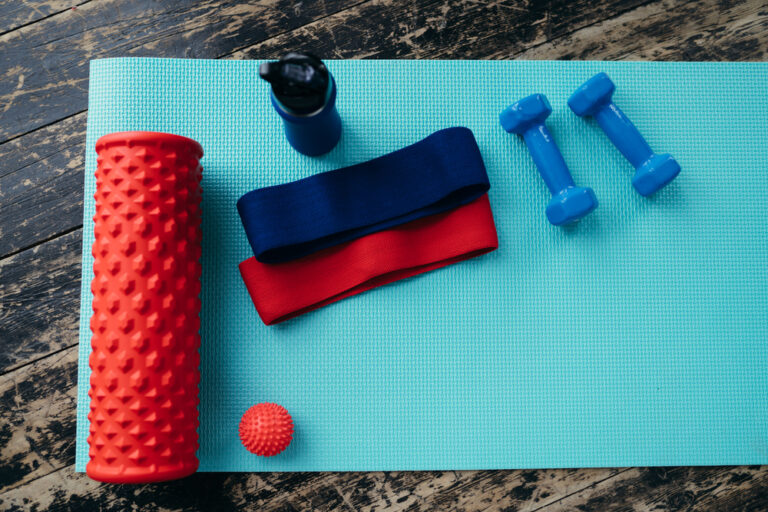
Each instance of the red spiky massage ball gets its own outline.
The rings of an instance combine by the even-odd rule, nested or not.
[[[274,456],[285,450],[291,442],[293,433],[293,421],[287,410],[278,404],[270,403],[260,403],[249,408],[242,417],[239,427],[239,436],[243,445],[252,453],[262,456]]]

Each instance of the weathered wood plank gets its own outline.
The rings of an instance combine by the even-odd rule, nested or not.
[[[576,492],[620,473],[616,470],[576,470],[461,472],[327,473],[197,474],[183,480],[153,485],[133,486],[103,485],[77,473],[70,466],[0,494],[0,504],[7,510],[33,505],[42,510],[66,510],[74,503],[83,510],[122,510],[133,507],[143,511],[166,510],[259,510],[263,511],[300,510],[334,511],[343,510],[363,512],[417,510],[459,510],[467,512],[489,510],[535,510],[554,502],[568,489]]]
[[[85,1],[59,0],[26,0],[23,2],[16,0],[8,0],[0,3],[0,34],[2,34],[51,16],[72,8],[76,9],[78,5],[82,5]]]
[[[82,113],[0,145],[0,240],[0,258],[82,224],[84,155],[86,116]]]
[[[82,230],[78,230],[0,261],[0,375],[28,362],[76,344],[78,335]]]
[[[352,510],[344,507],[343,501],[330,483],[324,483],[331,475],[318,473],[312,474],[302,473],[284,474],[277,488],[266,482],[267,478],[257,474],[197,474],[181,480],[151,485],[112,485],[95,482],[83,474],[74,472],[71,466],[0,495],[0,508],[9,512],[36,510],[42,511],[97,510],[104,512],[120,512],[131,509],[152,512],[215,510],[220,511],[245,510],[306,510],[327,511]],[[268,495],[272,500],[286,502],[285,496],[302,496],[299,507],[283,506],[274,506],[256,509],[247,504],[253,496]]]
[[[298,28],[234,53],[233,58],[261,58],[278,56],[294,48],[310,48],[320,56],[338,58],[443,58],[472,59],[487,58],[501,47],[514,51],[519,51],[632,8],[648,0],[557,0],[553,2],[527,2],[521,5],[501,0],[478,2],[471,0],[452,0],[441,2],[430,0],[420,0],[415,2],[367,2]]]
[[[697,468],[685,467],[663,468],[634,468],[614,478],[590,487],[565,498],[547,510],[579,510],[585,512],[631,510],[639,512],[676,511],[682,510],[727,511],[768,510],[768,468],[764,466],[717,467]]]
[[[570,469],[495,471],[402,472],[360,474],[353,479],[339,480],[338,491],[354,510],[369,512],[381,510],[460,510],[466,512],[479,512],[487,510],[501,510],[532,511],[548,506],[564,496],[586,488],[613,477],[626,470],[606,468],[580,470]]]
[[[73,472],[71,466],[1,494],[0,505],[6,510],[92,510],[115,511],[134,509],[145,511],[228,510],[260,510],[265,512],[293,510],[383,512],[406,511],[453,511],[470,512],[512,510],[520,512],[568,510],[594,511],[765,510],[768,505],[766,486],[768,473],[763,467],[694,468],[635,468],[628,470],[615,470],[605,479],[589,483],[591,473],[608,470],[559,470],[476,472],[316,473],[232,474],[197,474],[183,480],[153,485],[129,486],[100,484]],[[553,495],[539,483],[542,473],[559,482]],[[537,502],[533,496],[547,496],[547,502]],[[579,477],[576,481],[568,483],[568,477]]]
[[[516,54],[515,58],[532,59],[661,60],[716,61],[758,61],[768,59],[768,6],[760,0],[726,2],[713,0],[700,0],[682,3],[672,0],[643,6],[622,15]],[[493,57],[503,57],[510,54],[500,51]]]
[[[77,361],[77,346],[0,377],[0,433],[0,493],[6,490],[74,463],[75,413]]]
[[[0,36],[0,126],[0,143],[86,109],[88,61],[94,58],[113,56],[154,56],[199,58],[203,57],[214,58],[302,25],[355,4],[360,0],[327,0],[323,2],[294,2],[290,0],[272,0],[251,5],[219,2],[215,0],[159,2],[152,0],[105,0],[86,4]]]

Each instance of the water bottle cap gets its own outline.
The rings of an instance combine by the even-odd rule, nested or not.
[[[309,53],[291,52],[282,57],[279,61],[261,63],[259,70],[260,77],[271,84],[273,93],[280,104],[292,113],[298,115],[312,113],[322,108],[327,100],[330,81],[330,75],[326,67],[319,58]]]

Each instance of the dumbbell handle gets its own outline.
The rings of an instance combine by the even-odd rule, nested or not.
[[[617,148],[634,167],[638,168],[653,156],[653,151],[635,126],[613,102],[608,102],[596,111],[594,117],[601,128]]]
[[[555,195],[567,188],[575,185],[564,159],[545,124],[539,124],[531,127],[522,134],[531,155],[551,193]]]

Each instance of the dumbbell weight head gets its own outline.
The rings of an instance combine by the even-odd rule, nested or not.
[[[502,126],[506,132],[522,135],[530,128],[544,123],[545,121],[552,112],[552,108],[545,96],[541,94],[533,94],[520,100],[502,111],[499,118]]]
[[[594,192],[591,188],[587,187],[572,186],[564,189],[557,194],[553,195],[546,208],[546,215],[551,224],[558,226],[569,224],[579,220],[596,209],[598,205],[598,201]]]
[[[648,196],[661,189],[673,180],[679,174],[681,169],[679,164],[670,154],[655,154],[640,167],[636,171],[632,179],[632,183],[637,192],[644,196]]]
[[[612,95],[615,90],[615,85],[611,80],[606,73],[602,72],[597,74],[584,83],[572,94],[568,101],[568,105],[575,114],[581,117],[586,116],[594,116],[598,109],[611,102]]]

